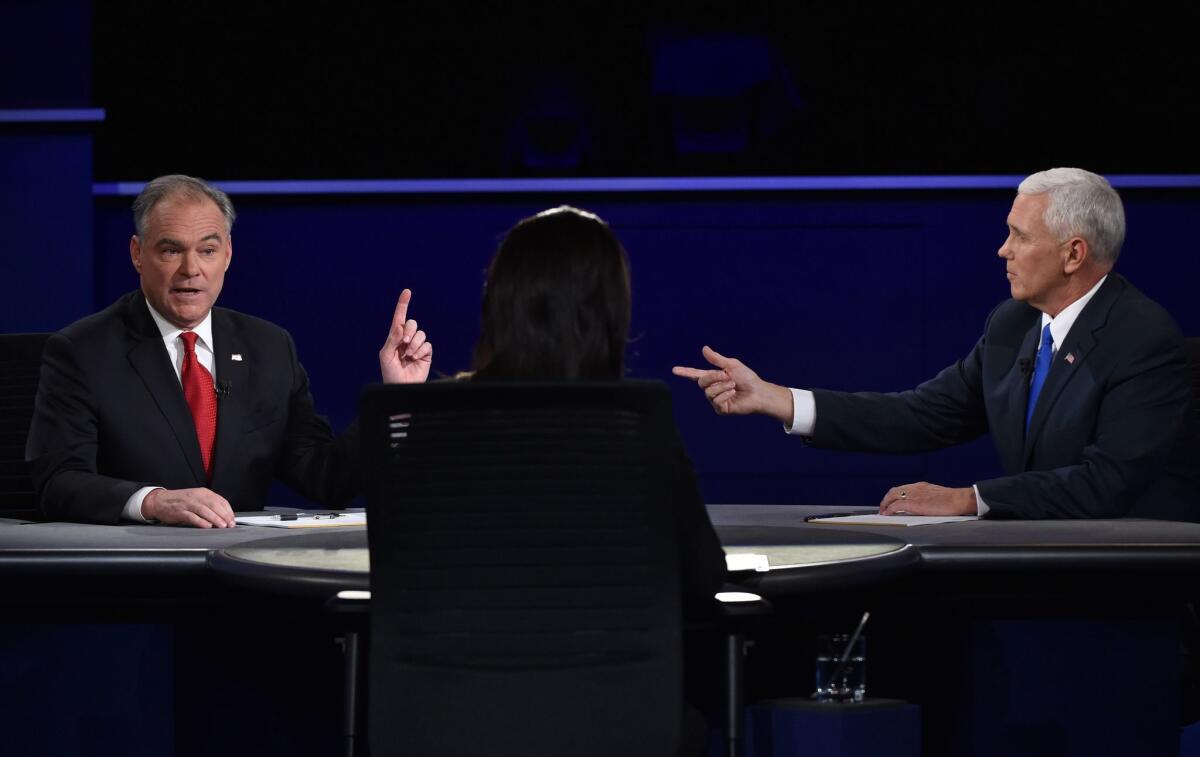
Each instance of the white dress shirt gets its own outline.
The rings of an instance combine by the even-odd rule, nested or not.
[[[1103,283],[1108,276],[1104,276],[1084,295],[1066,307],[1054,318],[1043,312],[1039,332],[1044,329],[1046,324],[1050,324],[1053,354],[1057,351],[1081,312]],[[815,398],[812,392],[804,389],[790,388],[793,400],[793,419],[790,427],[784,427],[788,434],[810,436],[815,428],[816,418]],[[990,509],[979,493],[977,487],[973,485],[977,506],[977,514],[982,518]]]
[[[184,355],[183,343],[180,337],[184,330],[173,325],[154,309],[147,300],[147,307],[162,337],[177,379],[181,381],[181,372]],[[213,377],[215,390],[216,371],[213,348],[211,314],[211,308],[203,320],[192,330],[198,335],[195,348],[198,361],[206,368]],[[123,510],[122,518],[138,522],[149,522],[142,513],[142,503],[150,492],[164,487],[158,486],[147,486],[139,489],[128,499]]]

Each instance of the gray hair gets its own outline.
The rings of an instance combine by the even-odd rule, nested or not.
[[[132,207],[136,231],[139,237],[143,236],[147,217],[153,208],[160,202],[170,196],[181,196],[197,201],[208,199],[214,202],[226,219],[227,233],[231,233],[236,214],[231,201],[226,193],[202,179],[180,174],[175,174],[158,177],[147,183],[135,200]]]
[[[1117,192],[1103,176],[1078,168],[1054,168],[1030,175],[1021,182],[1017,189],[1018,193],[1029,195],[1048,193],[1049,202],[1043,216],[1046,226],[1061,242],[1072,236],[1080,236],[1089,243],[1092,253],[1098,262],[1110,265],[1115,264],[1124,241],[1126,224],[1122,202]]]

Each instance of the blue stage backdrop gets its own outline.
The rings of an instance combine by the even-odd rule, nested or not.
[[[699,364],[702,344],[743,359],[765,377],[796,386],[895,391],[913,386],[970,351],[990,310],[1008,295],[1003,263],[995,254],[1004,237],[1012,190],[909,192],[756,192],[713,194],[651,193],[419,195],[234,195],[240,216],[234,231],[234,257],[219,304],[268,318],[291,330],[310,375],[318,405],[339,429],[351,421],[362,386],[378,379],[377,357],[399,290],[410,286],[415,293],[411,312],[435,343],[435,371],[448,375],[468,368],[479,325],[479,303],[486,266],[505,230],[521,217],[564,202],[595,211],[611,223],[629,251],[634,285],[633,339],[627,361],[631,377],[663,379],[673,388],[677,419],[710,503],[766,502],[872,506],[891,485],[920,479],[961,486],[999,471],[987,438],[954,450],[914,456],[873,456],[811,450],[764,418],[717,418],[692,385],[669,374],[672,364]],[[1200,232],[1200,192],[1125,190],[1130,232],[1118,269],[1175,315],[1186,334],[1200,334],[1200,304],[1193,292],[1200,261],[1188,251]],[[96,303],[101,307],[137,285],[126,251],[132,228],[128,196],[96,198]],[[52,303],[66,316],[74,316],[73,302]],[[276,503],[296,503],[292,495],[280,490]]]

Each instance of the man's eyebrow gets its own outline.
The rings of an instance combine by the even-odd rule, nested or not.
[[[184,243],[168,237],[162,237],[155,244],[156,247],[170,246],[173,247],[187,247]],[[214,232],[202,238],[199,242],[214,240],[218,242],[222,241],[220,234]]]

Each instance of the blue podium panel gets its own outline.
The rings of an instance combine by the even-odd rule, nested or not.
[[[173,653],[169,626],[157,624],[29,624],[10,622],[0,625],[0,750],[4,755],[142,755],[146,757],[171,757],[174,732],[171,661]]]
[[[956,717],[958,732],[953,752],[984,757],[1014,755],[1029,757],[1087,757],[1091,755],[1137,755],[1141,757],[1173,757],[1179,754],[1180,646],[1178,624],[1171,620],[1097,619],[1030,620],[977,621],[970,628],[960,704]]]
[[[921,753],[920,708],[900,700],[870,699],[858,704],[823,703],[805,699],[780,699],[761,702],[748,709],[745,728],[746,744],[745,754],[751,757],[879,757],[918,757]]]

